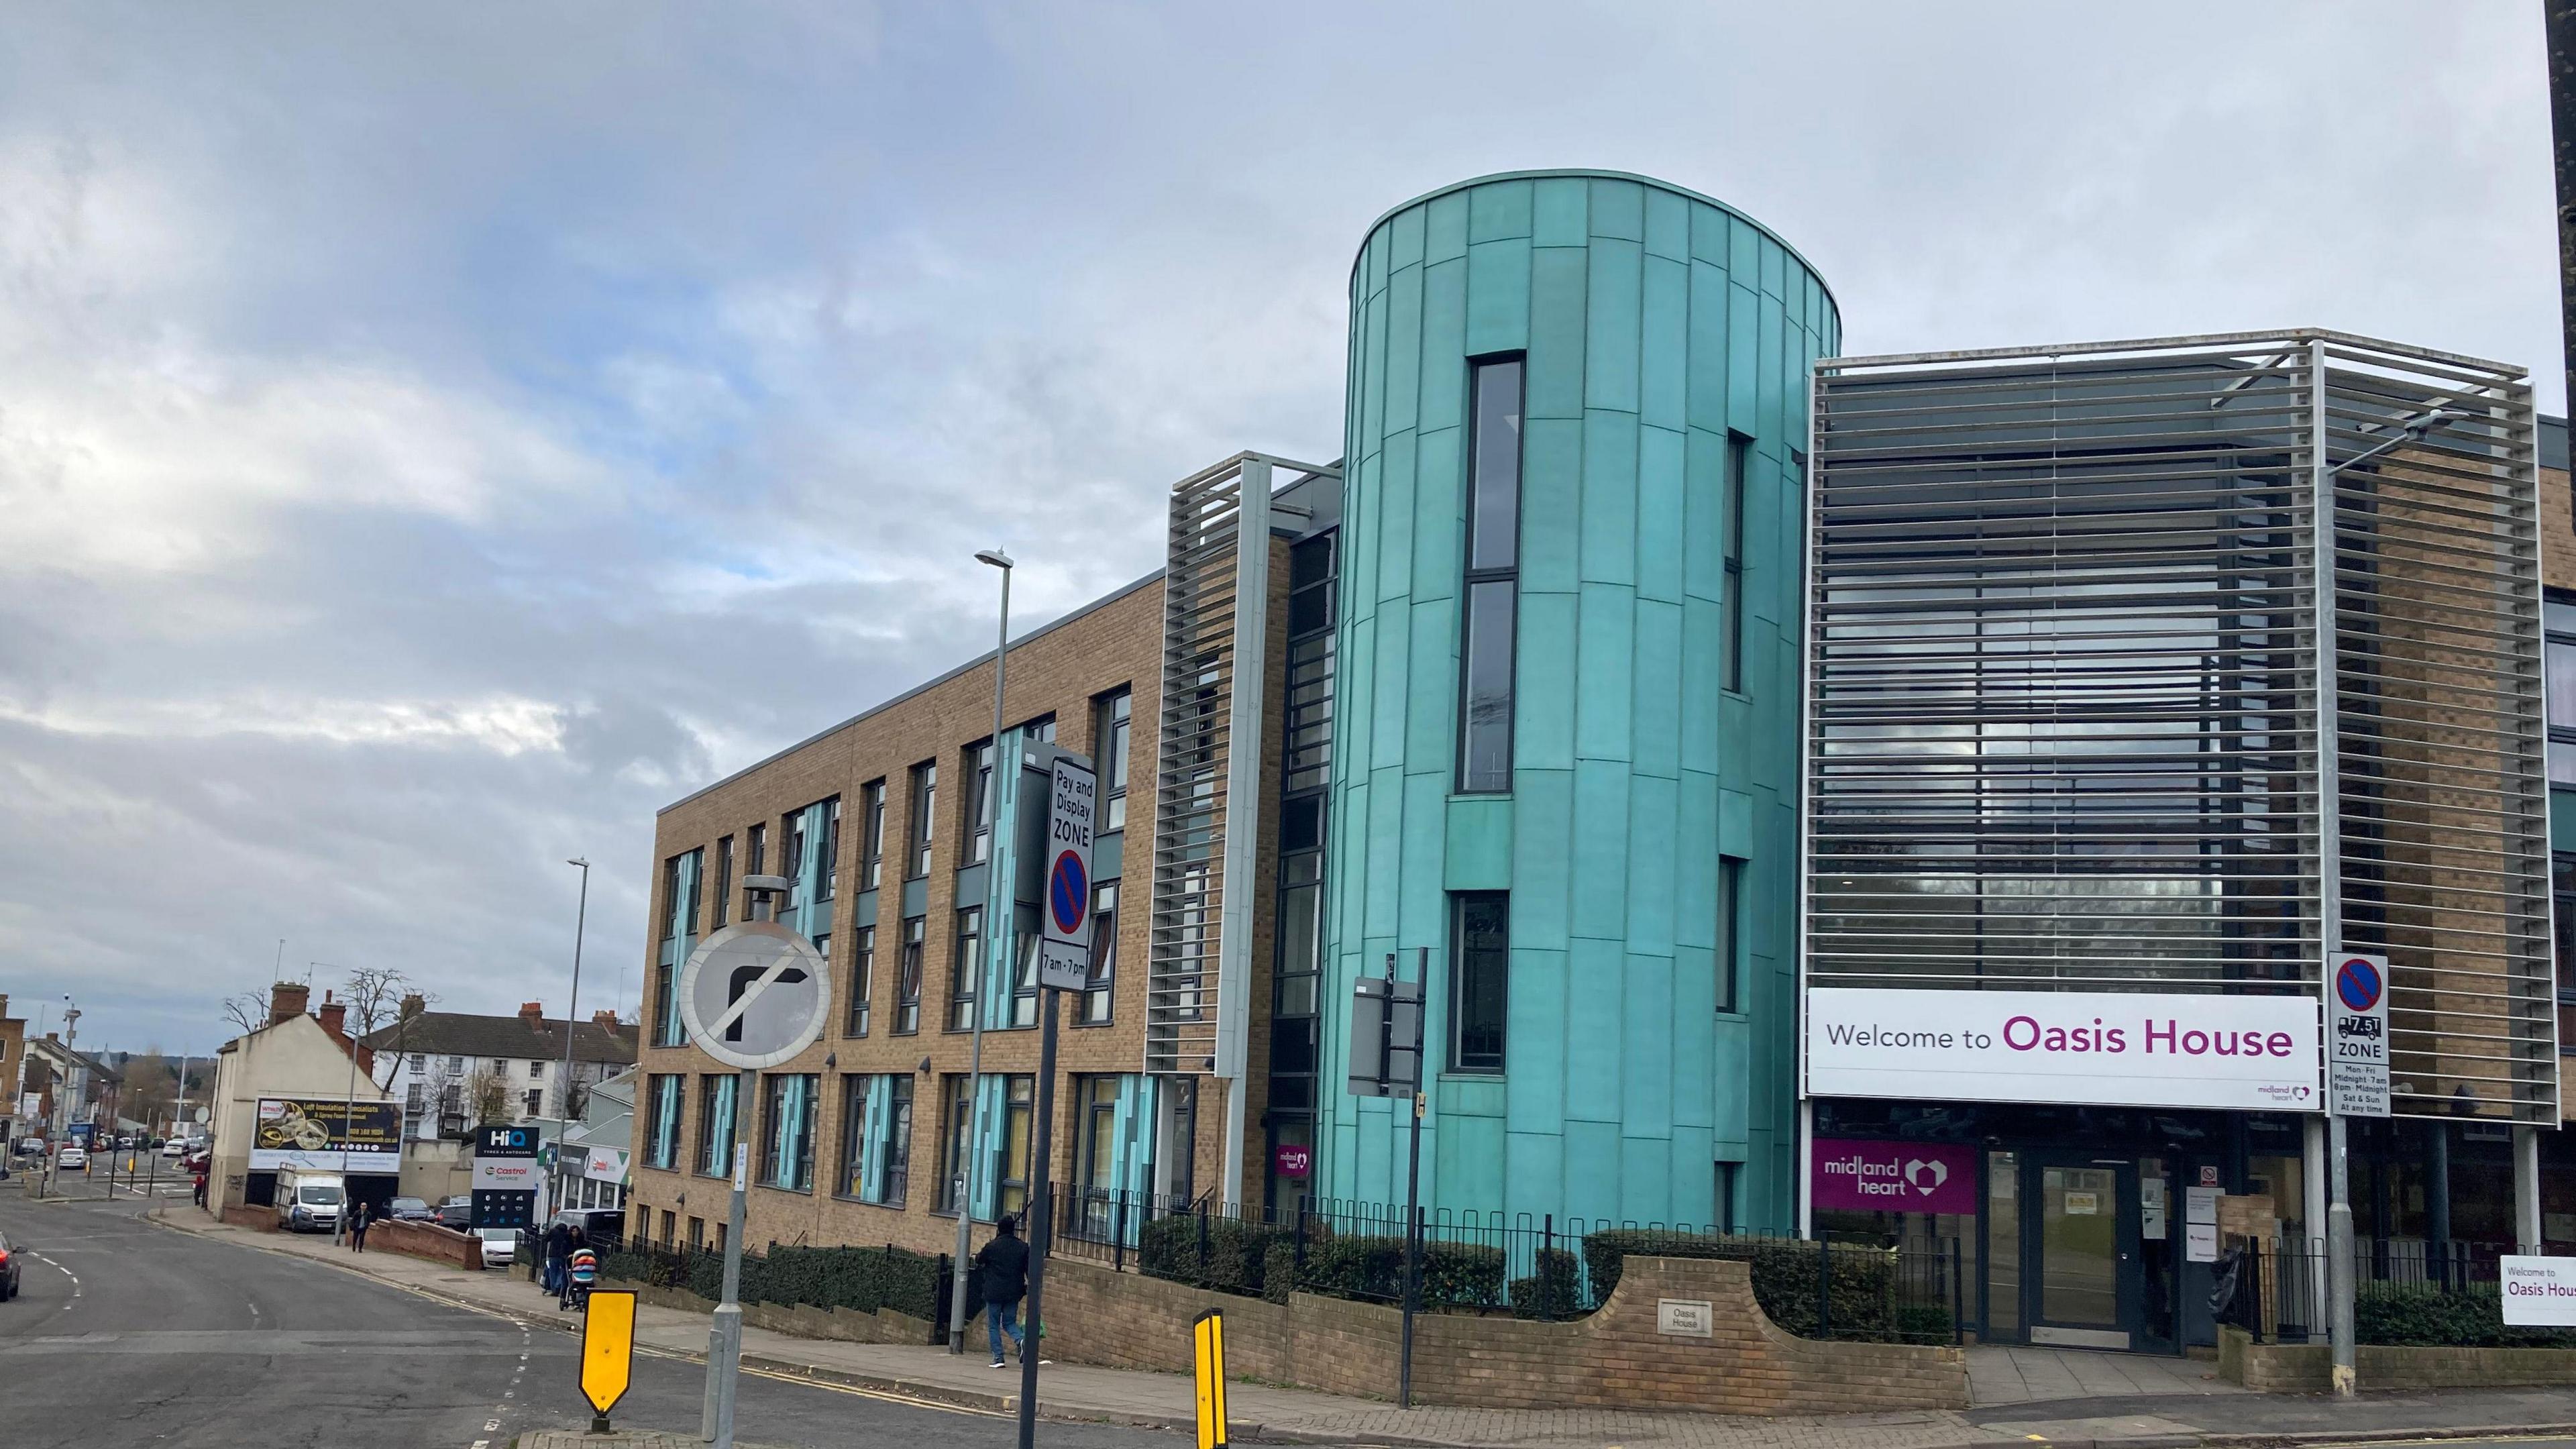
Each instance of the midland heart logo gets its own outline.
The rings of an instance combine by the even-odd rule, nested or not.
[[[1946,1183],[1947,1173],[1946,1164],[1937,1160],[1910,1159],[1905,1165],[1904,1175],[1908,1183],[1925,1196],[1933,1195]]]

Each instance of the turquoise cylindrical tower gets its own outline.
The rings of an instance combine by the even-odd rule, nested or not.
[[[1330,860],[1329,1002],[1398,953],[1406,978],[1429,947],[1423,1201],[1441,1210],[1783,1229],[1793,1225],[1800,506],[1811,364],[1840,341],[1833,298],[1802,257],[1762,226],[1712,199],[1646,178],[1608,172],[1536,172],[1483,177],[1410,201],[1373,225],[1352,271],[1345,510]],[[1396,1102],[1343,1095],[1346,1042],[1326,1031],[1314,1187],[1318,1197],[1402,1202],[1406,1146]]]

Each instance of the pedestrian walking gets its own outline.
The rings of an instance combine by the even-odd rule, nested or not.
[[[201,1167],[194,1175],[193,1187],[194,1205],[201,1209],[207,1205],[208,1193],[208,1170]]]
[[[1025,1331],[1017,1320],[1020,1300],[1025,1297],[1029,1248],[1018,1236],[1016,1218],[1007,1214],[998,1221],[996,1234],[978,1253],[975,1260],[983,1286],[993,1368],[1006,1367],[1005,1334],[1024,1360],[1028,1351]],[[1041,1357],[1039,1364],[1051,1362]]]
[[[572,1228],[559,1218],[544,1234],[542,1290],[560,1297],[565,1273],[565,1265],[571,1250]]]
[[[373,1220],[370,1204],[360,1201],[353,1210],[351,1221],[351,1235],[353,1251],[363,1253],[365,1249],[366,1234]]]

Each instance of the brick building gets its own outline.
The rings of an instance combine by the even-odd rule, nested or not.
[[[680,969],[700,938],[746,916],[745,877],[775,873],[792,882],[776,916],[812,940],[830,966],[833,1020],[814,1047],[762,1075],[751,1123],[749,1242],[892,1242],[932,1252],[952,1247],[961,1191],[984,1222],[1027,1205],[1038,1055],[1034,904],[1021,902],[1002,945],[986,927],[990,870],[1005,869],[1019,794],[992,788],[993,657],[988,654],[667,807],[657,817],[658,876],[637,1098],[631,1231],[674,1243],[715,1243],[725,1222],[737,1077],[688,1045],[674,996]],[[1173,506],[1197,531],[1181,565],[1191,596],[1176,601],[1160,571],[1010,643],[1003,758],[1041,740],[1094,759],[1102,787],[1090,986],[1062,1001],[1053,1178],[1073,1206],[1061,1231],[1107,1233],[1133,1205],[1261,1195],[1282,1123],[1269,1121],[1274,914],[1282,818],[1294,860],[1314,854],[1315,811],[1241,811],[1231,858],[1216,801],[1249,788],[1280,799],[1287,709],[1258,712],[1260,749],[1235,762],[1219,728],[1233,695],[1283,698],[1293,673],[1310,698],[1329,663],[1331,558],[1338,516],[1332,473],[1243,455],[1180,484]],[[1249,922],[1235,957],[1221,964],[1207,953],[1227,862],[1265,886],[1234,897]],[[1318,793],[1330,721],[1309,701],[1289,804]],[[1311,1103],[1312,990],[1294,999],[1290,1103]],[[1244,492],[1268,489],[1269,547],[1247,566],[1232,544]],[[1199,641],[1181,665],[1194,704],[1164,711],[1168,625]],[[1257,639],[1236,637],[1230,599],[1248,576],[1270,603]],[[981,1081],[968,1074],[975,1011],[986,1012]],[[1292,908],[1314,911],[1311,882],[1288,881]],[[1238,649],[1261,687],[1232,687]]]

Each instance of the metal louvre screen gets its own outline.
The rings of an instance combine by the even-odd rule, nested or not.
[[[1809,986],[2315,994],[2331,946],[2390,954],[2396,1111],[2555,1120],[2555,1041],[2549,970],[2533,420],[2518,371],[2329,334],[2302,333],[1820,362],[1809,504],[1805,977]],[[2321,620],[2319,488],[2331,487],[2335,612]],[[2338,644],[2338,688],[2318,696],[2324,640]]]
[[[2399,352],[2351,339],[2320,338],[2308,350],[2326,378],[2322,419],[2333,484],[2344,946],[2389,956],[2392,1107],[2403,1116],[2502,1115],[2554,1124],[2558,1120],[2554,985],[2550,952],[2545,727],[2538,593],[2535,418],[2519,371]]]

